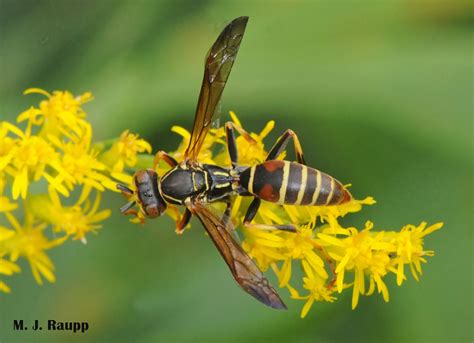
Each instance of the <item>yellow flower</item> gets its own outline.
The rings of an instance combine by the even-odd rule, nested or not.
[[[21,226],[14,216],[9,213],[5,213],[9,222],[16,232],[7,239],[0,243],[0,251],[8,253],[12,262],[16,262],[19,257],[25,257],[29,262],[32,273],[38,284],[43,284],[42,277],[51,282],[55,282],[54,270],[54,266],[52,262],[45,252],[45,251],[63,243],[65,238],[61,238],[50,240],[45,236],[44,231],[47,225],[43,223],[36,225],[32,223],[32,218],[28,218],[25,222],[24,226]]]
[[[3,170],[10,162],[10,161],[14,155],[16,145],[16,141],[12,138],[8,136],[9,130],[6,122],[0,122],[0,178],[3,174]]]
[[[0,122],[0,215],[5,216],[13,230],[0,225],[0,275],[9,275],[21,271],[15,261],[22,258],[29,261],[34,278],[41,284],[44,278],[52,283],[55,279],[53,262],[49,259],[46,251],[63,243],[70,237],[85,242],[87,234],[101,227],[100,222],[110,216],[110,209],[99,210],[101,192],[108,187],[116,191],[116,186],[109,177],[111,172],[124,170],[124,166],[130,167],[135,165],[140,153],[151,153],[151,146],[139,137],[126,131],[117,139],[109,144],[113,151],[112,165],[108,166],[99,160],[99,151],[92,147],[92,128],[86,119],[86,114],[80,106],[93,98],[89,92],[75,98],[70,92],[56,91],[51,94],[41,89],[27,89],[24,94],[39,93],[48,97],[37,107],[32,107],[17,116],[17,121],[27,123],[24,131],[11,123],[4,121]],[[78,200],[71,205],[63,203],[59,194],[68,197],[81,186]],[[34,188],[34,195],[29,191],[32,183],[46,178],[49,185],[46,192],[45,183],[38,182]],[[17,209],[21,209],[24,219],[24,224],[20,225],[14,214]],[[9,287],[0,279],[0,291],[9,292]],[[23,198],[13,203],[5,193],[11,190],[14,199]],[[94,201],[91,194],[93,187],[97,192]],[[98,142],[94,147],[100,147],[106,144]],[[58,234],[62,233],[60,238],[50,239]]]
[[[344,231],[339,234],[347,237],[339,238],[324,231],[316,236],[320,239],[319,243],[326,248],[330,257],[336,261],[337,266],[335,271],[337,275],[337,289],[340,294],[343,288],[345,274],[348,270],[354,272],[354,278],[352,304],[352,308],[356,308],[360,294],[365,294],[365,273],[369,274],[376,273],[376,279],[386,274],[389,260],[387,252],[380,254],[376,253],[382,249],[390,249],[390,245],[379,242],[371,235],[370,231],[374,225],[367,221],[365,229],[360,232],[355,228],[344,229]],[[377,265],[379,268],[372,268]],[[388,294],[386,299],[388,302]]]
[[[59,155],[47,141],[40,137],[31,134],[31,128],[29,125],[25,132],[23,132],[15,126],[6,122],[1,123],[4,131],[14,133],[18,138],[14,139],[15,144],[11,147],[9,152],[0,163],[4,165],[3,170],[13,177],[12,195],[15,200],[21,195],[22,199],[26,198],[30,180],[37,181],[43,177],[49,180],[51,171],[52,172],[64,178],[71,178],[59,165]],[[4,142],[8,141],[7,137],[3,137]]]
[[[74,136],[81,137],[88,124],[85,119],[86,114],[80,106],[92,100],[93,96],[89,91],[79,96],[75,97],[68,91],[55,91],[51,94],[39,88],[32,88],[25,90],[24,94],[42,94],[49,99],[41,101],[39,108],[32,107],[18,116],[17,121],[21,122],[28,119],[34,125],[42,125],[42,127],[40,135],[44,137],[51,135],[59,136],[63,135],[69,138],[73,138]]]
[[[305,275],[303,278],[303,288],[309,292],[309,294],[305,296],[301,296],[297,290],[288,284],[287,287],[293,299],[306,300],[305,304],[302,309],[301,314],[300,313],[301,318],[305,318],[312,306],[315,300],[316,301],[334,302],[337,298],[332,295],[335,291],[335,290],[332,284],[327,284],[325,279],[320,277],[318,274],[314,273],[312,269],[307,262],[303,261],[301,262]]]
[[[5,181],[5,177],[0,171],[0,213],[3,212],[10,212],[15,210],[18,206],[18,204],[16,203],[11,202],[9,198],[8,197],[3,195],[6,182]]]
[[[137,163],[137,154],[146,152],[146,153],[150,154],[152,150],[151,145],[143,139],[139,138],[139,135],[130,133],[128,129],[121,134],[121,135],[118,141],[115,142],[110,149],[103,153],[100,157],[101,161],[110,167],[111,167],[112,172],[121,173],[125,166],[134,167]]]
[[[396,266],[397,284],[400,286],[405,278],[404,271],[404,264],[409,264],[413,276],[416,281],[420,280],[418,276],[422,274],[421,263],[425,263],[427,262],[424,256],[434,256],[434,252],[429,250],[425,251],[423,247],[423,238],[429,234],[440,229],[443,225],[443,223],[439,223],[426,227],[427,223],[423,221],[419,226],[409,225],[404,226],[399,233],[390,232],[389,235],[393,237],[395,248],[396,256],[392,261],[392,266]]]
[[[13,274],[13,273],[17,273],[21,271],[18,265],[13,262],[4,259],[0,257],[0,274],[3,274],[9,276]],[[1,280],[0,281],[0,291],[4,292],[5,293],[10,293],[11,290],[6,283]]]
[[[64,192],[64,187],[60,188],[61,185],[65,185],[68,190],[72,190],[75,185],[84,185],[82,198],[87,197],[91,189],[94,188],[100,191],[105,191],[104,185],[108,185],[109,177],[105,175],[107,167],[97,159],[98,152],[91,148],[91,144],[92,130],[89,124],[84,128],[83,136],[68,142],[60,141],[56,136],[47,136],[53,145],[61,151],[61,155],[59,164],[66,173],[60,174],[54,177],[48,177],[48,181],[63,195],[68,196],[70,192]],[[66,174],[71,177],[65,177]]]
[[[49,195],[40,195],[29,198],[26,208],[36,217],[53,226],[53,231],[59,233],[63,232],[68,237],[73,237],[74,240],[80,240],[86,244],[86,234],[90,232],[96,233],[96,230],[102,227],[99,223],[109,217],[112,212],[108,209],[98,211],[101,199],[101,193],[97,192],[93,204],[88,198],[80,199],[72,206],[66,206],[62,205],[59,195],[54,190],[50,190]]]
[[[422,238],[440,228],[444,224],[440,223],[431,226],[425,230],[426,222],[417,227],[410,225],[405,226],[400,232],[372,232],[373,223],[367,222],[365,228],[359,232],[356,228],[341,229],[336,233],[328,229],[323,230],[318,236],[320,244],[325,247],[329,255],[337,264],[337,288],[339,292],[343,291],[345,274],[349,271],[354,273],[352,304],[353,309],[357,306],[360,294],[372,295],[377,285],[378,292],[382,294],[385,301],[389,302],[389,294],[387,286],[383,281],[388,272],[394,272],[397,276],[397,282],[399,286],[405,278],[403,271],[404,264],[409,263],[414,277],[418,281],[417,272],[421,274],[421,267],[420,262],[427,262],[422,256],[433,256],[432,252],[423,250]],[[369,288],[366,292],[365,278],[369,276]]]
[[[8,198],[4,196],[0,196],[0,212],[10,212],[15,210],[15,209],[19,206],[15,203],[10,202],[9,198]]]
[[[3,258],[6,253],[3,248],[3,244],[2,242],[12,237],[16,233],[12,230],[10,230],[5,227],[0,226],[0,274],[9,276],[15,273],[21,272],[18,265],[14,263]],[[0,280],[0,290],[6,293],[10,293],[10,289],[4,282]]]
[[[286,256],[281,251],[285,243],[285,239],[281,237],[282,233],[278,234],[271,233],[266,231],[257,229],[251,230],[244,229],[245,240],[242,242],[242,246],[257,263],[262,271],[266,271],[270,266],[276,262],[286,260]]]

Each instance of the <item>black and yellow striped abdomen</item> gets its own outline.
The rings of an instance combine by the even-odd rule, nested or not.
[[[254,195],[263,200],[280,204],[299,205],[337,205],[348,201],[352,198],[350,194],[339,181],[328,175],[315,169],[298,163],[278,160],[271,160],[249,168],[243,171],[240,176],[240,185]]]

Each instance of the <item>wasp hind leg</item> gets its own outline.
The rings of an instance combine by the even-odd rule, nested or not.
[[[271,231],[276,230],[291,232],[296,232],[296,228],[293,224],[281,225],[255,224],[251,224],[251,222],[254,218],[257,213],[261,203],[261,199],[255,197],[251,203],[244,218],[244,222],[243,223],[246,228],[253,229],[259,229]]]
[[[277,159],[280,154],[285,150],[288,143],[290,139],[293,139],[295,151],[296,159],[297,157],[297,162],[301,164],[306,165],[306,163],[303,154],[302,148],[299,140],[296,134],[290,129],[288,129],[279,137],[277,141],[271,149],[268,154],[266,161],[273,160]]]
[[[231,197],[230,196],[224,199],[224,200],[226,204],[226,207],[223,214],[221,219],[228,231],[233,231],[233,225],[231,221],[232,201]]]
[[[236,140],[234,132],[234,129],[239,132],[239,134],[245,138],[249,143],[254,144],[256,143],[255,139],[251,137],[249,133],[239,126],[232,122],[227,122],[225,125],[226,135],[226,139],[228,150],[233,168],[237,167],[238,160],[238,156]]]

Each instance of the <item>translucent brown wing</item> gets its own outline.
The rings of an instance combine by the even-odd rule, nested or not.
[[[255,264],[239,245],[233,239],[223,223],[201,203],[192,204],[191,210],[200,220],[222,256],[229,267],[237,283],[248,293],[266,305],[276,309],[285,309],[287,308],[281,299],[278,294]]]
[[[204,75],[196,111],[193,127],[189,144],[185,153],[186,159],[192,161],[196,160],[207,133],[212,123],[216,108],[221,96],[240,46],[241,41],[248,21],[248,17],[240,17],[235,19],[225,27],[211,48],[206,57]]]

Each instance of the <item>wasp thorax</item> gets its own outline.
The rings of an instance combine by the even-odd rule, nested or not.
[[[134,178],[135,183],[137,191],[138,202],[142,211],[147,217],[152,218],[159,216],[165,211],[167,206],[160,193],[158,187],[158,175],[154,170],[150,169],[140,170],[135,173]]]

